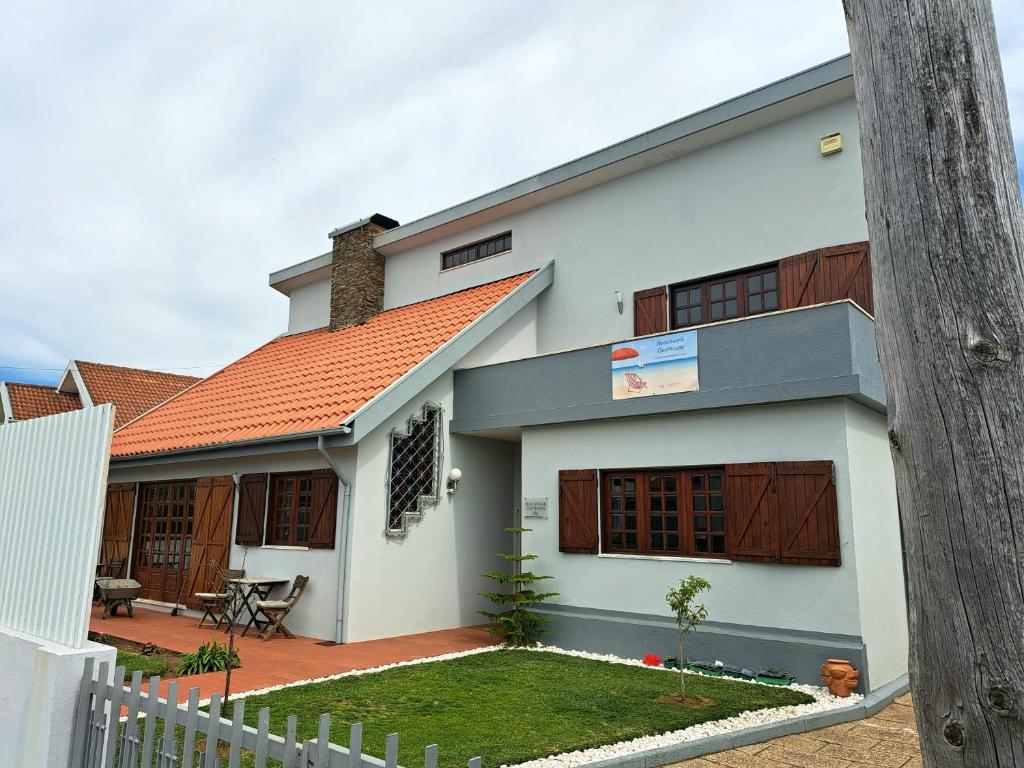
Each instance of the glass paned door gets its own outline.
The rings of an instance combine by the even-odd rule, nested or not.
[[[139,506],[137,512],[132,575],[144,588],[142,597],[163,602],[175,603],[188,570],[191,558],[196,486],[193,480],[146,484],[141,487]]]

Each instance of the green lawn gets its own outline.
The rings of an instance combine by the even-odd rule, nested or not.
[[[152,675],[164,675],[168,670],[168,665],[164,659],[156,655],[146,655],[122,650],[118,650],[117,654],[116,665],[125,667],[125,674],[126,680],[130,680],[133,673],[138,670],[142,671],[144,680]]]
[[[464,766],[471,757],[482,756],[484,765],[492,767],[678,729],[750,710],[811,702],[810,696],[786,689],[687,675],[687,696],[708,700],[697,708],[658,701],[678,691],[678,677],[670,672],[590,660],[558,654],[519,650],[502,650],[280,690],[246,699],[246,723],[255,726],[259,708],[271,707],[271,733],[284,734],[287,715],[298,715],[299,741],[316,737],[318,717],[323,711],[333,715],[332,741],[347,746],[349,723],[364,723],[363,751],[382,758],[386,733],[400,733],[400,763],[408,768],[422,766],[424,746],[437,742],[441,766]]]

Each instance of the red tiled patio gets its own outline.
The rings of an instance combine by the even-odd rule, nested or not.
[[[465,627],[342,645],[321,645],[314,638],[300,637],[289,639],[279,637],[263,642],[251,631],[248,637],[236,636],[236,646],[243,666],[232,671],[231,693],[239,693],[291,682],[447,653],[469,650],[494,644],[491,637],[483,627]],[[133,619],[122,612],[117,616],[102,620],[102,607],[93,607],[90,625],[90,631],[140,643],[151,643],[165,649],[181,653],[191,652],[212,638],[226,643],[226,633],[209,628],[197,629],[197,619],[184,616],[173,617],[166,613],[135,606]],[[188,688],[199,687],[201,700],[217,692],[223,693],[224,672],[216,672],[179,678],[179,701],[187,700]],[[161,695],[166,696],[167,680],[161,685]]]

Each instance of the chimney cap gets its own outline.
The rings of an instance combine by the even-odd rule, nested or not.
[[[370,216],[343,226],[336,228],[329,233],[329,238],[333,238],[345,233],[362,227],[370,223],[376,224],[386,230],[394,229],[399,226],[399,222],[382,214],[375,213]]]

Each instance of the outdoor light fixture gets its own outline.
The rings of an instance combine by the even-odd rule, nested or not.
[[[619,291],[615,291],[616,301],[618,312],[620,315],[623,314],[624,308],[623,297],[622,292],[620,289]]]
[[[453,467],[448,474],[448,479],[446,488],[448,495],[452,495],[456,490],[458,484],[462,477],[462,472],[460,468]]]

